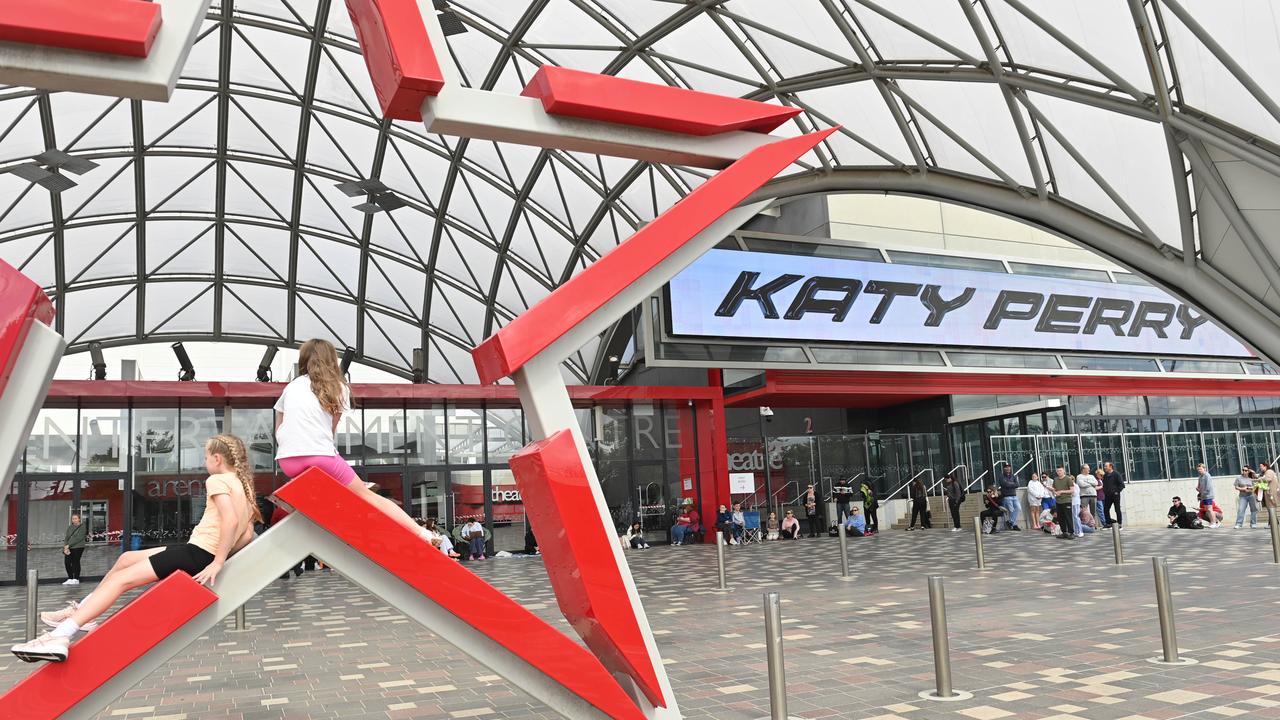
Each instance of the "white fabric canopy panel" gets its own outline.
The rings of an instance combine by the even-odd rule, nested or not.
[[[427,134],[420,123],[382,121],[342,0],[240,0],[211,8],[171,102],[163,104],[7,87],[0,95],[0,171],[29,164],[44,150],[58,149],[97,165],[83,174],[59,173],[76,184],[57,193],[7,172],[0,172],[0,255],[45,285],[59,304],[59,325],[76,351],[93,340],[116,345],[201,338],[292,344],[318,334],[358,349],[360,361],[409,377],[413,348],[424,348],[430,382],[466,382],[475,378],[465,351],[704,181],[701,171]],[[796,164],[787,180],[840,177],[835,171],[890,171],[904,178],[956,177],[1072,209],[1143,245],[1215,270],[1217,281],[1260,313],[1280,314],[1280,293],[1224,264],[1231,257],[1274,268],[1279,229],[1255,200],[1235,198],[1267,183],[1240,181],[1251,172],[1269,180],[1279,174],[1280,19],[1272,5],[1244,0],[1157,0],[1150,2],[1075,0],[737,0],[704,4],[643,0],[451,0],[443,5],[466,31],[448,36],[449,50],[470,87],[517,93],[540,64],[549,63],[796,106],[805,112],[777,132],[787,136],[839,124],[844,129]],[[377,194],[350,196],[337,185],[378,180],[398,207],[365,213]],[[590,381],[600,368],[599,343],[592,343],[564,368],[576,382]],[[1134,269],[1168,288],[1171,276],[1140,265]],[[1121,262],[1128,256],[1076,237]],[[1200,251],[1199,233],[1211,237],[1211,253]]]

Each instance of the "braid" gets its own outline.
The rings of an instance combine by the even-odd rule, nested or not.
[[[215,448],[225,449],[225,455],[231,465],[233,473],[237,476],[241,483],[253,522],[261,522],[263,518],[256,502],[252,469],[249,467],[245,445],[239,437],[227,434],[212,437],[208,443]]]

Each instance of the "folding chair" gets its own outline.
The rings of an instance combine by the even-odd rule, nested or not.
[[[744,520],[744,543],[757,543],[763,540],[760,515],[759,511],[750,511],[743,514]]]

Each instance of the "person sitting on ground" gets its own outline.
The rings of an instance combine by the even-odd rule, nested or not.
[[[643,530],[640,522],[634,522],[630,527],[625,537],[627,545],[632,549],[647,549],[651,547],[643,536]]]
[[[469,559],[481,561],[486,559],[485,530],[483,526],[474,517],[463,526],[460,537],[468,543],[469,553]]]
[[[745,516],[740,503],[734,503],[731,515],[732,532],[735,542],[739,544],[743,543],[745,530]]]
[[[766,524],[766,538],[769,540],[778,540],[780,537],[780,526],[779,521],[775,512],[770,512]]]
[[[1176,496],[1172,498],[1172,505],[1167,512],[1168,524],[1169,529],[1181,528],[1182,529],[1200,529],[1202,526],[1195,513],[1191,512],[1182,502],[1180,497]]]
[[[435,518],[428,518],[422,521],[422,525],[430,534],[431,540],[431,544],[436,547],[443,553],[452,558],[460,558],[460,554],[456,552],[452,542],[447,533],[443,532],[438,526]]]
[[[26,662],[46,661],[61,662],[67,659],[72,639],[77,632],[91,630],[97,626],[97,618],[107,611],[126,592],[161,580],[176,572],[185,572],[201,585],[213,586],[226,560],[253,540],[253,523],[261,521],[254,490],[254,476],[244,443],[236,436],[223,434],[211,437],[205,444],[205,467],[209,474],[205,482],[206,498],[203,515],[186,544],[123,552],[93,591],[79,602],[72,601],[63,610],[41,613],[41,620],[54,629],[28,642],[12,646],[10,651]]]
[[[1076,517],[1077,527],[1081,534],[1091,534],[1097,531],[1097,525],[1091,509],[1093,503],[1089,502],[1082,502],[1080,506],[1078,516]]]
[[[715,528],[722,536],[726,544],[732,545],[734,542],[732,531],[732,514],[725,504],[718,505]]]
[[[1040,527],[1047,535],[1056,536],[1060,534],[1060,529],[1054,519],[1055,514],[1054,509],[1046,508],[1039,511],[1039,519]]]
[[[795,516],[793,510],[787,510],[781,524],[781,528],[780,532],[783,539],[799,539],[800,535],[800,526],[799,521]]]
[[[984,509],[980,514],[984,533],[991,534],[998,532],[1001,519],[1006,511],[1002,504],[1000,492],[995,485],[988,487],[983,497]]]
[[[846,517],[844,525],[844,530],[847,536],[854,537],[862,537],[867,534],[865,518],[862,513],[860,508],[855,505],[852,509],[851,513]]]

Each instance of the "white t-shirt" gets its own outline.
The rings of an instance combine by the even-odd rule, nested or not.
[[[332,415],[323,409],[312,389],[309,377],[304,374],[291,381],[286,387],[274,407],[277,412],[283,413],[284,419],[276,435],[277,445],[276,459],[311,456],[331,456],[337,454],[334,436]],[[350,409],[350,389],[344,386],[342,404],[343,412]]]

